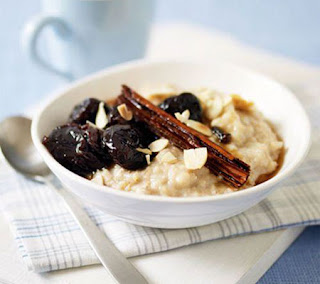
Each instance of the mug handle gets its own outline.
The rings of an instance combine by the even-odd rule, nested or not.
[[[33,18],[28,22],[23,30],[22,37],[22,43],[23,47],[32,60],[39,65],[49,71],[55,74],[63,77],[68,80],[74,79],[72,73],[66,70],[61,70],[46,60],[39,54],[38,47],[38,42],[40,38],[41,32],[47,27],[52,26],[55,30],[56,33],[61,39],[66,40],[70,39],[72,35],[72,31],[65,21],[61,18],[57,16],[53,15],[40,15]]]

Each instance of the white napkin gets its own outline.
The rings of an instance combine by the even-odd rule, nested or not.
[[[320,176],[320,150],[319,143],[314,143],[306,161],[292,177],[288,179],[268,198],[259,204],[243,213],[227,220],[210,225],[196,228],[173,230],[154,229],[127,224],[91,207],[85,208],[92,219],[99,227],[114,243],[121,252],[128,257],[168,250],[192,244],[216,239],[261,232],[294,226],[302,226],[320,224]],[[3,211],[6,215],[17,243],[19,251],[28,268],[37,272],[50,271],[99,263],[97,259],[82,233],[58,196],[45,186],[28,181],[15,173],[3,163],[0,163],[0,204]],[[313,141],[319,141],[320,135],[320,118],[319,85],[308,86],[308,88],[299,87],[296,91],[305,104],[313,124]]]

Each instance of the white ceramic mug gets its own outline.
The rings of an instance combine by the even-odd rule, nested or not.
[[[153,14],[154,0],[116,0],[94,1],[68,0],[42,0],[43,12],[31,19],[24,28],[22,41],[25,49],[34,61],[49,71],[69,79],[78,78],[108,66],[129,60],[139,58],[144,55]]]

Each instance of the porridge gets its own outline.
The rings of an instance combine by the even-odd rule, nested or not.
[[[160,89],[142,89],[138,92],[148,100],[136,101],[124,97],[111,108],[106,103],[93,99],[88,99],[74,108],[68,124],[58,127],[48,137],[44,137],[43,143],[57,160],[70,170],[99,184],[108,186],[118,190],[131,191],[141,194],[158,195],[175,197],[216,195],[254,186],[262,177],[273,174],[279,166],[279,159],[283,150],[283,144],[269,123],[251,102],[246,101],[237,95],[224,94],[207,88],[201,88],[184,91],[171,86],[165,86]],[[146,105],[134,108],[138,101]],[[134,120],[137,126],[132,126]]]

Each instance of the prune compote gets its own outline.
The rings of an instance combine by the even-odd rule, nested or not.
[[[43,143],[55,159],[61,164],[73,172],[82,176],[87,177],[97,170],[111,164],[112,160],[108,151],[104,151],[100,146],[101,140],[101,131],[88,125],[81,126],[74,123],[64,125],[58,126],[52,131],[49,136],[44,136]]]
[[[117,124],[125,124],[129,123],[122,117],[118,111],[117,106],[112,106],[108,114],[108,125],[106,126],[111,126]]]
[[[147,166],[146,154],[138,151],[137,148],[147,148],[150,140],[153,135],[147,132],[141,130],[138,125],[132,123],[130,124],[116,124],[109,127],[104,131],[102,136],[101,143],[102,147],[108,150],[115,163],[126,169],[131,170],[136,170],[141,169]]]
[[[200,103],[197,97],[191,93],[183,93],[177,96],[170,97],[163,101],[159,106],[162,109],[173,116],[177,112],[181,113],[186,110],[188,109],[190,112],[190,119],[195,120],[201,122],[202,120],[202,108]]]
[[[69,118],[68,122],[71,123],[84,124],[88,121],[93,122],[94,124],[99,105],[102,101],[99,100],[94,98],[87,98],[79,104],[75,106],[70,115]],[[109,106],[105,103],[104,104],[104,108],[107,114],[108,114],[110,110]]]

